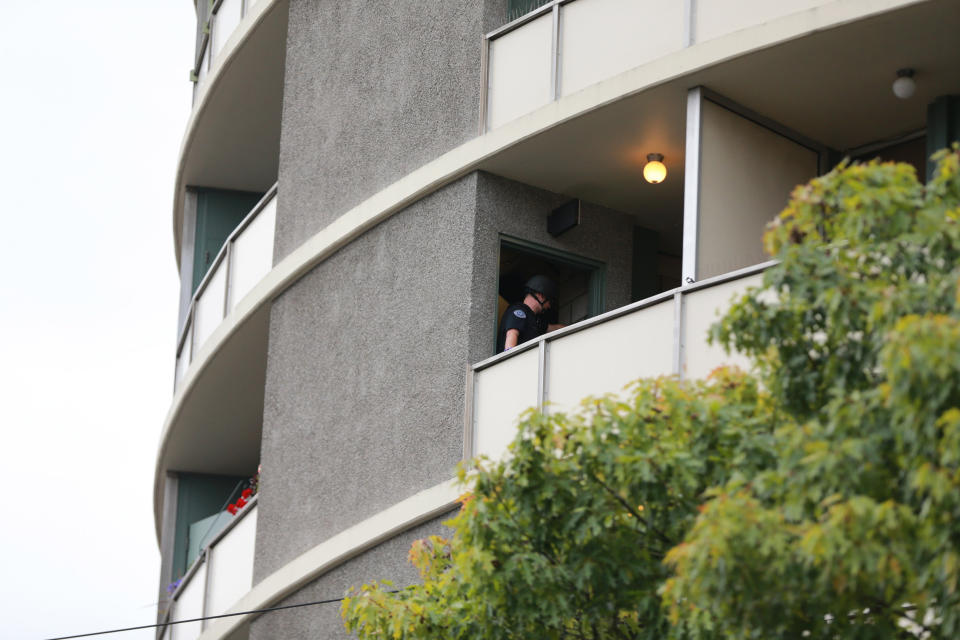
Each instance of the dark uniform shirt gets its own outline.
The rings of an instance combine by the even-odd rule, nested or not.
[[[501,318],[497,343],[497,354],[504,350],[507,331],[514,329],[519,330],[518,345],[542,335],[546,332],[545,327],[541,327],[537,317],[525,304],[517,303],[508,307]]]

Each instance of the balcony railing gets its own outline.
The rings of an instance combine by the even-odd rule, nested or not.
[[[194,295],[178,341],[175,371],[175,387],[179,385],[193,358],[213,332],[242,299],[272,268],[277,194],[277,188],[275,184],[227,239]]]
[[[212,65],[222,52],[224,45],[243,19],[257,3],[264,0],[219,0],[213,3],[209,20],[198,54],[194,70],[196,81],[194,88],[194,97],[199,87],[204,83]]]
[[[710,2],[654,2],[650,0],[553,0],[485,36],[486,92],[481,124],[484,130],[494,129],[555,100],[689,46],[788,15],[831,3],[836,0],[778,0],[774,2],[738,2],[718,0]]]
[[[165,622],[172,622],[219,615],[224,613],[252,588],[254,552],[257,521],[256,496],[251,501],[213,541],[197,559],[183,578],[174,594]],[[160,640],[192,640],[200,636],[206,626],[205,621],[197,621],[178,624],[170,624],[160,635]]]
[[[725,363],[746,367],[746,360],[740,355],[727,356],[721,347],[707,344],[707,333],[710,326],[729,305],[732,297],[761,282],[762,272],[770,263],[759,265],[669,291],[552,333],[474,365],[472,372],[472,404],[471,455],[501,456],[516,433],[517,416],[530,407],[542,408],[549,412],[573,410],[584,396],[620,392],[627,383],[639,378],[673,374],[692,379],[705,377],[713,368]]]

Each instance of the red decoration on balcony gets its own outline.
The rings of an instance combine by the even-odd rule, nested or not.
[[[229,504],[227,507],[227,511],[232,515],[236,515],[236,514],[238,510],[237,506],[234,504]]]
[[[251,488],[247,488],[243,490],[241,494],[242,498],[248,500],[253,494],[253,492]]]

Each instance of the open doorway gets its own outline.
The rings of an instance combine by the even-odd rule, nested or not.
[[[548,323],[570,325],[603,312],[605,308],[605,263],[566,252],[502,235],[500,239],[498,273],[498,293],[495,335],[499,335],[499,322],[506,308],[511,304],[522,301],[524,294],[524,286],[528,279],[537,274],[547,276],[556,283],[559,291],[557,307],[548,311],[546,319]]]

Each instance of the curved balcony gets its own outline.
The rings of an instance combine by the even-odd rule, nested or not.
[[[682,221],[684,208],[698,206],[689,189],[721,184],[723,170],[741,170],[746,180],[765,168],[763,154],[745,153],[749,166],[732,159],[745,146],[732,135],[721,144],[713,163],[690,152],[697,146],[688,103],[690,89],[701,86],[727,99],[719,110],[737,112],[743,122],[762,124],[773,132],[770,143],[785,136],[819,152],[819,173],[844,156],[857,157],[900,140],[922,137],[927,123],[927,107],[937,96],[956,93],[960,58],[945,56],[960,20],[956,6],[939,0],[911,1],[788,0],[782,3],[734,2],[727,0],[660,3],[655,7],[644,0],[555,0],[486,36],[484,109],[476,142],[479,168],[506,178],[632,214],[640,225],[657,231],[672,254],[692,254],[681,246],[687,223]],[[889,90],[897,69],[907,65],[926,70],[913,99],[900,101]],[[662,153],[669,175],[653,189],[640,176],[649,152]],[[694,280],[742,266],[728,264],[693,275]],[[776,193],[782,205],[791,184]],[[688,175],[688,168],[702,167],[705,173]],[[917,168],[922,172],[923,150]],[[732,102],[746,109],[730,109]]]
[[[256,15],[256,8],[258,4],[262,4],[265,0],[219,0],[212,3],[210,16],[206,22],[193,74],[195,82],[194,93],[194,99],[198,91],[205,88],[207,77],[212,66],[219,61],[225,52],[226,46],[233,34],[238,32],[245,17]]]
[[[229,236],[194,294],[187,313],[187,318],[178,340],[175,371],[175,388],[179,386],[194,356],[204,345],[223,320],[235,309],[240,301],[272,269],[274,233],[276,222],[277,192],[275,184]]]
[[[553,0],[485,36],[484,54],[486,78],[481,130],[491,130],[560,98],[567,97],[597,83],[691,47],[703,48],[724,37],[729,40],[714,47],[716,63],[728,58],[731,43],[744,54],[758,45],[785,42],[803,34],[796,26],[817,24],[819,29],[842,25],[850,21],[918,3],[913,0],[856,3],[839,0],[718,1],[656,2],[652,0]]]
[[[254,553],[257,522],[257,507],[254,498],[212,541],[204,550],[181,580],[171,599],[164,622],[169,623],[224,614],[252,588]],[[192,640],[200,636],[211,621],[196,621],[167,625],[159,636],[162,640]]]
[[[264,192],[277,181],[288,8],[288,0],[222,0],[214,3],[193,73],[195,78],[193,110],[187,123],[179,155],[175,184],[173,215],[174,248],[179,265],[186,187],[192,186],[231,190]]]
[[[159,540],[165,479],[168,471],[228,475],[247,475],[258,465],[265,379],[270,300],[261,293],[273,264],[273,243],[276,220],[277,191],[274,185],[229,236],[194,294],[178,344],[175,371],[175,393],[162,433],[156,464],[154,486],[155,523]]]
[[[530,407],[537,407],[549,412],[573,410],[585,396],[621,392],[626,384],[639,378],[671,375],[700,379],[722,363],[748,367],[744,356],[726,354],[720,346],[707,344],[708,328],[728,307],[733,297],[760,283],[763,270],[772,263],[765,263],[663,293],[544,336],[473,366],[470,399],[472,406],[467,454],[500,457],[516,434],[517,416]]]

